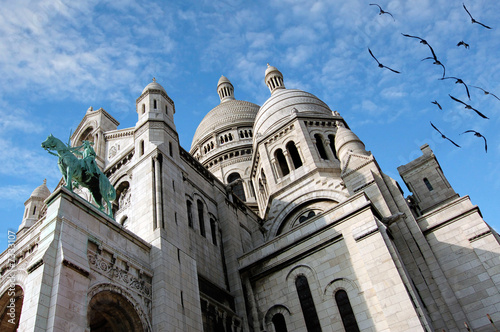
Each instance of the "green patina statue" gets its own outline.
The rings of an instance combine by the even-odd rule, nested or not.
[[[51,154],[59,157],[58,165],[63,177],[65,183],[65,187],[73,192],[73,186],[77,187],[81,186],[89,189],[93,198],[101,211],[105,212],[105,204],[106,206],[108,215],[113,219],[113,214],[110,202],[116,198],[116,192],[109,180],[97,165],[95,160],[96,154],[92,146],[93,143],[85,140],[82,145],[77,147],[71,147],[55,137],[51,133],[41,145],[46,150]],[[56,153],[52,152],[51,150],[58,152]],[[81,156],[81,158],[76,157]]]

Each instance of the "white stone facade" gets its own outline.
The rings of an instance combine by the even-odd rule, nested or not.
[[[98,164],[116,188],[117,198],[112,204],[114,221],[87,201],[85,192],[72,193],[60,185],[52,194],[43,183],[25,203],[26,210],[14,244],[0,256],[0,326],[2,331],[274,331],[437,331],[491,331],[500,319],[500,236],[482,220],[479,208],[453,191],[429,146],[423,145],[421,157],[397,169],[413,195],[405,199],[397,183],[382,172],[374,157],[339,114],[309,92],[285,88],[283,74],[270,65],[264,75],[272,96],[261,106],[235,99],[233,84],[222,75],[216,88],[222,103],[209,111],[196,132],[189,152],[180,147],[174,121],[175,105],[161,85],[153,80],[136,100],[138,120],[134,128],[118,129],[119,123],[103,109],[89,109],[71,139],[74,147],[84,140],[93,141]]]

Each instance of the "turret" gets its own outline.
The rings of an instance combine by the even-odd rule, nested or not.
[[[370,155],[365,149],[365,145],[351,130],[346,128],[342,124],[338,126],[337,131],[335,138],[335,146],[337,153],[337,155],[341,163],[341,168],[344,168],[348,159],[350,153],[365,155]]]
[[[28,200],[24,203],[25,207],[25,210],[22,223],[19,227],[18,231],[23,232],[29,228],[40,218],[42,209],[44,204],[44,200],[50,195],[50,191],[46,184],[46,180],[44,180],[43,184],[38,187],[33,191]]]
[[[165,121],[171,128],[175,130],[175,124],[174,126],[173,116],[175,112],[175,106],[173,101],[167,94],[165,89],[153,78],[153,82],[148,84],[144,89],[140,97],[136,101],[136,111],[138,114],[138,121],[135,128],[139,128],[142,124],[148,120],[161,121]]]

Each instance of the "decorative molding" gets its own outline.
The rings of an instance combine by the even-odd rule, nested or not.
[[[487,231],[483,232],[472,237],[468,239],[470,243],[481,239],[493,233],[491,231],[489,228]]]
[[[133,136],[134,134],[134,128],[130,128],[125,130],[115,132],[107,133],[104,136],[105,140],[109,140],[119,138]]]
[[[345,164],[344,169],[341,174],[341,177],[344,178],[355,172],[374,161],[375,161],[372,154],[368,156],[357,154],[350,152],[347,160]],[[366,161],[357,166],[356,168],[352,169],[348,169],[348,166],[350,161],[353,156],[355,156],[361,159],[365,159]]]
[[[43,263],[43,258],[39,260],[32,265],[27,269],[28,274],[32,273],[34,271],[39,267],[43,265],[44,261]]]
[[[358,235],[354,236],[355,241],[358,242],[359,242],[363,240],[376,233],[380,231],[379,230],[377,226],[375,224],[373,227],[369,229]]]
[[[373,178],[372,180],[354,189],[353,192],[356,193],[364,189],[373,184],[375,184],[375,180]]]
[[[85,269],[65,259],[63,261],[63,265],[67,267],[88,278],[89,276],[89,271],[85,270]]]
[[[146,297],[150,300],[152,299],[152,287],[150,283],[146,283],[146,280],[132,276],[127,270],[115,266],[116,260],[115,258],[115,262],[109,262],[104,259],[101,254],[89,252],[88,257],[89,264],[93,270],[97,272],[106,276],[114,281],[122,284],[128,288],[126,289],[132,290]]]

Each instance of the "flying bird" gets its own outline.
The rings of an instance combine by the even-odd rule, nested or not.
[[[451,98],[456,101],[465,105],[465,108],[468,109],[475,111],[479,116],[485,119],[490,119],[483,114],[477,110],[475,109],[471,106],[456,98],[450,95],[449,94],[450,98]]]
[[[468,15],[470,16],[471,20],[472,23],[476,23],[488,29],[490,29],[492,28],[482,23],[475,20],[467,9],[464,3],[463,6]]]
[[[442,110],[442,108],[440,104],[435,100],[435,101],[430,102],[438,106],[439,109]]]
[[[436,55],[433,49],[428,42],[424,39],[420,37],[406,34],[401,34],[406,37],[413,38],[420,40],[420,44],[421,43],[428,46],[432,54],[432,57],[428,57],[421,60],[423,61],[424,60],[430,59],[434,59],[434,60],[433,64],[439,65],[443,67],[443,78],[445,75],[445,68],[443,64],[438,60]]]
[[[469,44],[465,43],[463,40],[461,41],[458,43],[457,42],[457,47],[462,46],[462,45],[467,49],[469,49]]]
[[[422,61],[424,60],[433,59],[434,59],[434,60],[433,64],[442,66],[443,70],[443,77],[442,75],[443,79],[445,76],[446,70],[444,65],[439,61],[435,55],[433,57],[429,57],[422,59]]]
[[[371,4],[369,5],[374,5],[378,7],[379,9],[379,15],[386,14],[390,15],[393,19],[395,22],[395,20],[392,14],[388,12],[383,10],[378,4]]]
[[[478,137],[482,137],[484,139],[485,145],[485,152],[487,152],[487,142],[485,137],[480,133],[474,130],[468,130],[466,131],[459,135],[461,135],[465,133],[474,133],[474,136]]]
[[[460,146],[450,139],[443,134],[442,134],[440,130],[431,123],[433,122],[430,122],[431,126],[437,131],[438,131],[442,138],[445,139],[449,140],[451,143],[460,148]]]
[[[406,34],[401,33],[403,36],[411,38],[419,39],[420,41],[420,43],[427,45],[428,45],[428,42],[424,39],[420,37],[416,36],[414,36]]]
[[[462,79],[455,77],[442,77],[444,78],[440,78],[440,80],[450,79],[454,79],[456,80],[455,84],[460,84],[464,85],[467,93],[467,95],[470,101],[470,94],[467,86],[463,81]]]
[[[443,78],[445,75],[445,68],[443,64],[438,60],[436,55],[433,49],[428,42],[424,39],[420,37],[406,34],[401,34],[406,37],[413,38],[420,40],[420,44],[421,43],[428,46],[432,54],[432,57],[428,57],[421,60],[423,61],[424,60],[430,59],[434,59],[434,60],[433,64],[439,65],[443,67]]]
[[[500,98],[495,95],[494,94],[487,91],[480,87],[476,86],[471,86],[478,89],[479,89],[483,91],[485,95],[491,95],[497,99],[500,100]]]
[[[370,55],[377,61],[379,69],[380,68],[386,68],[392,71],[393,72],[400,74],[400,72],[383,65],[383,64],[380,63],[373,54],[371,50],[368,48]]]

